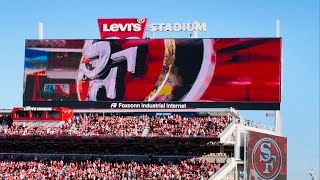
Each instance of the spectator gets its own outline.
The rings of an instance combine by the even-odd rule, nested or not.
[[[23,125],[14,123],[12,126],[4,126],[0,127],[0,133],[4,134],[30,136],[35,135],[39,136],[52,135],[62,135],[85,136],[94,136],[101,135],[123,137],[132,136],[134,137],[141,136],[147,125],[150,125],[150,130],[147,129],[145,136],[154,137],[162,136],[167,137],[201,137],[205,136],[216,137],[232,122],[226,116],[220,117],[184,117],[176,115],[165,117],[153,116],[155,117],[145,116],[109,116],[99,117],[98,115],[88,114],[81,114],[83,115],[73,117],[72,119],[69,119],[58,127],[42,125],[38,126],[29,126],[23,123]]]

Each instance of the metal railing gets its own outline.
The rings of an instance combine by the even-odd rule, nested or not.
[[[275,132],[275,127],[265,125],[260,122],[254,122],[249,120],[239,119],[235,121],[236,123],[237,124],[246,126],[255,128],[260,129],[266,130],[269,131]]]

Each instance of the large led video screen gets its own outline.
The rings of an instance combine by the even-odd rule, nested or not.
[[[88,108],[110,108],[113,102],[125,103],[130,102],[136,103],[143,102],[155,103],[160,102],[167,102],[186,103],[186,108],[208,107],[217,107],[216,105],[228,107],[233,106],[239,108],[248,104],[262,104],[257,108],[278,109],[281,98],[281,38],[214,38],[212,39],[111,39],[81,40],[26,40],[23,95],[24,105],[77,107]]]

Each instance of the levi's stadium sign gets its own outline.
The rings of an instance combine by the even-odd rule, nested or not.
[[[146,30],[147,18],[126,18],[122,19],[98,19],[99,28],[101,39],[113,37],[115,38],[124,39],[130,37],[134,37],[142,39],[145,31]],[[200,32],[204,32],[207,28],[207,24],[204,22],[198,22],[196,21],[191,23],[151,23],[149,26],[149,31],[154,32],[195,32],[193,31]]]
[[[127,18],[125,19],[98,19],[98,23],[99,27],[100,35],[102,39],[110,37],[114,37],[122,39],[130,37],[144,38],[143,37],[147,21],[147,19],[145,18]]]
[[[192,23],[154,23],[150,24],[150,31],[153,32],[157,31],[164,32],[175,32],[186,31],[190,32],[197,31],[206,31],[206,28],[207,26],[205,22],[200,23],[198,22],[194,22]]]

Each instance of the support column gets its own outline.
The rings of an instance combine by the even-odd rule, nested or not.
[[[277,110],[275,112],[275,118],[276,124],[275,129],[277,134],[280,136],[282,135],[282,122],[280,114],[280,112],[281,111]]]
[[[38,39],[42,40],[43,38],[43,24],[44,23],[40,22],[38,24]]]

